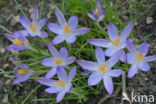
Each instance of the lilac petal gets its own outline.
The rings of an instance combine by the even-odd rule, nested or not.
[[[92,72],[86,69],[84,71],[79,74],[82,75],[87,75],[91,73]]]
[[[108,33],[110,40],[114,40],[113,41],[117,40],[117,37],[119,34],[117,30],[117,29],[113,23],[109,23],[108,26]]]
[[[17,31],[24,37],[28,36],[29,31],[27,30],[19,30],[21,31]]]
[[[113,85],[112,78],[108,76],[104,76],[103,80],[104,84],[105,87],[107,92],[111,95],[112,95],[113,91]]]
[[[91,9],[92,14],[94,14],[95,10],[96,9],[92,8]]]
[[[29,21],[26,17],[22,16],[20,16],[20,21],[23,27],[26,27],[24,28],[29,29],[29,25],[31,25],[30,19]]]
[[[69,87],[66,91],[66,92],[70,92],[71,91],[73,87],[72,83],[70,83]]]
[[[98,22],[99,22],[103,20],[105,16],[103,15],[99,16],[97,23]]]
[[[123,53],[123,50],[120,50],[118,51],[114,54],[113,54],[109,60],[108,60],[106,64],[110,66],[108,67],[111,68],[118,62],[120,58]]]
[[[56,49],[53,45],[53,44],[48,42],[47,45],[49,50],[53,57],[58,57],[59,55],[58,51]]]
[[[96,2],[96,9],[100,10],[100,5],[98,1],[98,0]]]
[[[121,34],[120,36],[120,40],[126,40],[127,38],[130,34],[133,28],[134,24],[134,22],[133,21],[129,22],[129,23],[125,28]]]
[[[54,44],[58,44],[64,41],[65,40],[63,36],[61,35],[59,35],[55,37],[52,42]]]
[[[7,38],[11,41],[15,40],[15,36],[14,38],[13,36],[8,34],[4,34],[6,38]]]
[[[59,86],[55,86],[53,87],[52,87],[45,89],[45,92],[50,93],[57,93],[61,90],[63,89]]]
[[[73,16],[69,19],[68,24],[68,26],[72,28],[72,30],[76,29],[76,28],[78,24],[78,17],[77,16]]]
[[[75,42],[76,38],[75,36],[70,36],[72,37],[68,37],[64,40],[68,41],[66,42],[70,44]]]
[[[156,55],[152,56],[148,56],[144,57],[144,59],[146,62],[155,61],[156,59]]]
[[[39,22],[41,26],[41,27],[45,25],[46,23],[46,18],[44,18],[39,21]]]
[[[137,72],[138,71],[138,67],[136,65],[132,65],[130,69],[129,70],[128,74],[128,78],[132,78]]]
[[[33,16],[32,20],[34,21],[38,21],[38,10],[37,6],[34,6]]]
[[[95,16],[92,14],[88,13],[88,15],[91,19],[96,20]]]
[[[68,81],[71,82],[73,79],[76,73],[76,68],[75,65],[69,73],[68,77]]]
[[[134,55],[131,53],[127,53],[127,61],[130,65],[131,64],[134,62]]]
[[[55,10],[56,15],[59,22],[63,27],[65,25],[63,24],[67,22],[66,21],[62,13],[59,9],[60,8],[56,7]]]
[[[27,81],[28,79],[31,75],[32,74],[24,74],[19,76],[13,81],[12,85],[18,84],[18,83]]]
[[[55,80],[43,78],[40,78],[35,80],[39,81],[38,82],[44,85],[49,86],[55,86],[54,83],[55,82],[57,82]]]
[[[58,66],[56,71],[57,73],[58,78],[63,80],[63,81],[67,82],[68,80],[67,74],[64,69],[64,66]]]
[[[60,55],[65,58],[68,56],[68,52],[67,48],[63,47],[62,47],[59,52]]]
[[[80,29],[76,29],[75,34],[77,35],[81,34],[85,34],[85,33],[89,32],[90,29],[88,28],[78,28]]]
[[[65,92],[59,92],[57,96],[56,101],[58,103],[62,100],[65,95]]]
[[[106,48],[110,47],[110,41],[109,41],[105,39],[91,39],[87,41],[90,42],[88,43],[95,45],[95,46],[104,47]]]
[[[62,34],[64,30],[63,29],[60,25],[54,23],[51,23],[47,24],[48,29],[53,32],[57,34]]]
[[[65,61],[67,65],[73,63],[76,59],[76,57],[68,57]]]
[[[49,57],[44,59],[41,61],[42,66],[43,65],[49,67],[51,67],[55,65],[55,60],[51,57]]]
[[[15,51],[18,50],[16,51],[23,50],[27,49],[28,48],[23,45],[20,46],[16,45],[12,44],[14,45],[11,45],[4,48],[7,50],[11,50]]]
[[[136,49],[133,44],[129,41],[127,41],[127,48],[130,52],[131,53],[136,53]]]
[[[105,61],[105,57],[104,52],[101,48],[97,47],[95,52],[97,61],[100,65],[103,65]]]
[[[104,10],[102,9],[100,10],[99,11],[99,15],[102,16],[103,15],[104,17]]]
[[[41,32],[40,38],[41,37],[47,37],[48,35],[48,33],[46,32]]]
[[[105,55],[108,56],[112,56],[116,51],[116,50],[112,48],[109,48],[105,50]]]
[[[128,39],[129,42],[132,43],[136,40],[134,39]]]
[[[119,77],[122,73],[123,71],[119,69],[113,69],[115,70],[111,70],[108,74],[109,76],[114,77]]]
[[[22,69],[25,68],[29,68],[29,66],[28,65],[24,63],[20,63],[19,65],[17,64],[15,64],[16,66]]]
[[[88,85],[93,86],[91,85],[95,85],[101,81],[103,77],[103,74],[102,74],[98,72],[93,72],[90,76],[88,80]]]
[[[150,71],[150,67],[148,63],[146,62],[144,62],[138,65],[138,67],[143,71]]]
[[[97,63],[90,61],[78,60],[80,61],[75,61],[84,69],[86,69],[90,71],[96,71],[98,66]]]
[[[45,76],[45,78],[49,79],[55,75],[56,73],[56,67],[52,68],[47,72],[47,74]]]
[[[145,54],[145,56],[148,52],[148,43],[147,42],[143,42],[143,44],[142,42],[138,50],[139,54]]]
[[[123,49],[123,53],[121,57],[120,56],[120,60],[123,62],[126,62],[126,55],[124,50]]]

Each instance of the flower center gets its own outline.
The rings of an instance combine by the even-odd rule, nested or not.
[[[21,69],[17,71],[19,72],[17,73],[21,74],[25,74],[29,73],[29,71]]]
[[[98,69],[104,72],[106,72],[106,64],[105,62],[103,67],[98,66]]]
[[[112,39],[111,42],[114,46],[118,46],[119,42],[119,38],[120,40],[119,36],[117,36],[117,40],[113,41]]]
[[[18,39],[16,38],[17,39],[13,40],[13,44],[18,45],[24,45],[24,43]]]
[[[137,51],[136,54],[137,61],[140,61],[145,55],[145,53],[139,55]]]
[[[97,8],[94,13],[96,16],[97,17],[99,17],[99,13]]]
[[[64,23],[64,30],[66,33],[70,33],[71,29],[71,28],[72,27],[68,28],[67,23]]]
[[[55,64],[57,65],[61,65],[62,64],[62,60],[59,58],[54,57],[55,62],[56,60]]]
[[[61,79],[60,79],[56,82],[54,82],[55,85],[64,87],[65,86],[65,82]]]
[[[34,32],[36,32],[37,28],[36,24],[35,24],[33,21],[31,25],[29,25],[29,28]]]

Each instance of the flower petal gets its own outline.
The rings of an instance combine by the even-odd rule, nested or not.
[[[101,17],[100,15],[97,21],[98,22],[102,21],[104,19],[105,15],[101,15]]]
[[[138,65],[138,67],[143,71],[150,71],[150,67],[148,63],[146,62],[144,62]]]
[[[53,57],[58,57],[59,55],[58,51],[56,49],[53,45],[53,44],[48,42],[47,45],[49,50]]]
[[[79,74],[82,75],[87,75],[91,73],[92,72],[86,69],[84,71]]]
[[[115,70],[111,70],[108,74],[109,76],[114,77],[119,77],[121,75],[123,71],[120,69],[113,69]]]
[[[5,34],[3,35],[11,41],[15,40],[15,36],[14,38],[13,36],[8,34]]]
[[[93,14],[89,13],[88,14],[88,15],[91,19],[96,20],[95,16]]]
[[[123,62],[126,62],[126,55],[124,50],[123,48],[123,53],[121,57],[120,56],[120,60]]]
[[[133,58],[135,57],[134,54],[130,53],[127,53],[127,61],[130,65],[131,64],[133,63],[135,59]]]
[[[73,63],[76,59],[76,57],[68,57],[65,61],[67,65]]]
[[[15,64],[16,66],[22,69],[25,68],[29,68],[29,66],[28,65],[24,63],[20,63],[19,65],[17,64]]]
[[[43,78],[36,79],[38,82],[44,85],[49,86],[55,86],[54,82],[57,82],[55,80]]]
[[[75,34],[77,35],[81,34],[81,35],[86,33],[89,32],[90,29],[88,28],[80,28],[75,30]]]
[[[68,41],[66,42],[70,44],[75,42],[76,38],[76,36],[72,36],[70,37],[66,37],[66,39],[64,40]]]
[[[95,46],[104,47],[106,48],[110,47],[110,41],[109,41],[105,39],[91,39],[87,41],[90,42],[88,43],[95,45]]]
[[[13,81],[12,85],[18,84],[18,83],[27,81],[28,79],[31,75],[32,74],[22,74],[24,75],[20,75]]]
[[[63,27],[65,25],[63,24],[67,22],[66,21],[62,13],[59,9],[60,8],[56,7],[55,10],[56,15],[59,22]]]
[[[48,24],[47,25],[48,29],[56,34],[62,34],[64,30],[63,29],[60,25],[54,23],[50,23]]]
[[[56,101],[58,103],[62,100],[65,95],[65,92],[59,92],[57,96]]]
[[[113,41],[117,40],[117,37],[119,34],[117,30],[117,29],[113,23],[109,23],[108,26],[108,33],[110,40],[114,40]]]
[[[48,35],[48,33],[46,32],[41,32],[40,37],[47,37]]]
[[[37,6],[34,6],[33,16],[32,20],[34,21],[38,21],[38,10]]]
[[[43,65],[49,67],[51,67],[55,65],[55,60],[51,57],[49,57],[44,59],[41,61],[42,66]]]
[[[145,56],[148,52],[148,43],[147,42],[143,42],[143,44],[142,42],[138,50],[139,54],[145,54]]]
[[[39,22],[41,26],[41,27],[45,25],[46,23],[46,18],[44,18],[39,21]]]
[[[136,65],[132,65],[130,69],[129,70],[128,74],[128,78],[132,78],[137,72],[138,71],[138,67]]]
[[[108,76],[104,76],[103,80],[104,84],[105,87],[107,92],[111,95],[112,95],[113,91],[113,85],[112,78]]]
[[[78,17],[76,16],[72,16],[69,20],[68,22],[68,26],[72,28],[72,30],[75,30],[78,24]]]
[[[59,53],[62,57],[66,58],[68,56],[68,52],[67,48],[63,47],[59,50]]]
[[[130,52],[131,53],[136,53],[136,49],[132,43],[128,40],[127,43],[127,48]]]
[[[30,19],[29,21],[26,17],[22,16],[20,16],[20,21],[23,27],[29,30],[30,30],[29,27],[29,25],[31,25]]]
[[[52,42],[54,44],[58,44],[64,41],[66,39],[61,35],[59,35],[55,37]]]
[[[120,36],[120,40],[126,40],[130,34],[133,28],[134,24],[134,22],[132,21],[130,22],[129,23],[125,28],[121,34]]]
[[[76,68],[75,65],[69,73],[68,77],[68,81],[71,82],[73,79],[76,73]]]
[[[27,47],[23,45],[20,45],[22,46],[12,44],[12,45],[5,47],[6,50],[10,50],[14,51],[18,50],[16,51],[23,50],[27,49]]]
[[[63,89],[59,86],[55,86],[53,87],[52,87],[45,89],[45,92],[50,93],[57,93],[61,90]]]
[[[100,5],[98,0],[96,2],[96,9],[100,10]]]
[[[97,63],[90,61],[78,60],[80,61],[75,61],[84,69],[86,69],[90,71],[96,71],[98,66]]]
[[[148,56],[144,57],[144,60],[148,62],[153,61],[155,61],[156,59],[156,55],[152,56]]]
[[[105,61],[105,57],[104,52],[101,48],[97,47],[95,52],[96,56],[96,57],[98,64],[103,65]]]
[[[112,48],[109,48],[105,50],[105,55],[108,56],[112,56],[115,52],[116,54],[116,50]]]
[[[100,73],[96,71],[97,72],[93,72],[90,76],[88,80],[88,85],[93,86],[91,85],[95,85],[101,81],[103,77],[103,74]]]
[[[63,80],[63,81],[67,82],[68,80],[67,74],[64,69],[64,66],[58,66],[56,71],[57,73],[58,78]]]
[[[55,75],[56,73],[56,67],[52,68],[47,72],[47,74],[45,76],[45,78],[49,79]]]

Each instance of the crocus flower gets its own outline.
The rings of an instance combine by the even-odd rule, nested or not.
[[[24,16],[20,16],[20,21],[22,25],[26,30],[23,30],[26,36],[33,36],[31,37],[37,36],[42,37],[46,37],[49,35],[45,32],[41,31],[41,28],[45,25],[46,21],[46,18],[41,19],[40,21],[38,20],[39,16],[38,17],[39,13],[38,15],[38,9],[35,5],[33,15],[32,22],[25,17]]]
[[[60,24],[60,25],[53,23],[49,23],[47,26],[51,31],[57,34],[59,34],[53,39],[52,43],[53,41],[53,44],[58,44],[65,40],[68,42],[66,43],[71,43],[75,42],[76,38],[76,36],[80,34],[84,34],[88,32],[89,30],[89,28],[80,28],[78,29],[76,28],[78,24],[78,18],[77,16],[73,16],[69,19],[68,24],[66,21],[63,15],[59,9],[59,8],[56,7],[55,10],[56,15],[58,20]]]
[[[12,40],[13,44],[9,46],[6,47],[6,50],[14,50],[12,51],[19,50],[23,50],[28,49],[30,45],[29,44],[28,40],[19,32],[14,32],[14,33],[10,35],[8,34],[4,34],[6,38],[8,38],[11,42]]]
[[[117,30],[117,29],[113,23],[109,23],[108,26],[108,33],[110,40],[102,39],[92,39],[88,40],[88,42],[96,46],[103,47],[107,48],[105,52],[106,57],[107,56],[111,56],[119,50],[122,50],[123,52],[120,56],[120,60],[123,62],[127,61],[126,60],[126,56],[124,50],[124,49],[126,46],[127,39],[132,30],[134,23],[132,20],[125,28],[121,34],[120,36]]]
[[[46,58],[41,61],[41,64],[45,66],[52,67],[52,69],[50,69],[47,73],[45,77],[48,78],[50,78],[56,74],[57,67],[60,66],[65,66],[70,64],[74,62],[76,58],[74,57],[68,57],[68,52],[66,48],[65,47],[61,48],[59,52],[58,52],[54,46],[53,47],[52,43],[47,43],[48,48],[52,55],[52,57],[50,57]]]
[[[57,75],[59,80],[55,80],[43,78],[37,79],[38,82],[45,85],[49,86],[49,88],[45,89],[45,92],[50,93],[58,93],[56,100],[57,103],[61,101],[67,92],[70,92],[72,88],[72,84],[71,82],[74,77],[76,73],[76,67],[72,67],[74,68],[70,71],[68,77],[65,71],[63,66],[59,66],[57,71]]]
[[[124,52],[120,50],[113,55],[109,60],[105,61],[105,57],[104,52],[101,48],[97,47],[96,50],[95,54],[96,56],[97,62],[88,61],[80,60],[76,62],[83,68],[88,70],[92,72],[92,73],[89,78],[88,81],[88,85],[95,85],[101,81],[103,78],[103,82],[106,89],[109,94],[112,94],[113,92],[113,86],[112,77],[117,77],[121,75],[122,74],[122,70],[118,69],[116,69],[112,70],[112,68],[118,61],[120,57],[120,55]]]
[[[104,10],[102,9],[100,9],[100,5],[98,1],[99,0],[97,0],[96,5],[96,9],[91,8],[93,9],[91,9],[92,13],[88,13],[88,15],[89,17],[97,22],[99,22],[103,20],[105,16],[104,14]]]
[[[16,64],[16,66],[20,68],[19,70],[14,73],[17,77],[13,82],[12,84],[14,85],[20,83],[20,82],[24,82],[28,80],[28,78],[32,75],[33,71],[28,67],[30,66],[25,65],[27,64],[22,63],[19,65]]]
[[[138,69],[141,69],[143,71],[148,71],[150,70],[150,66],[149,66],[148,62],[153,61],[155,61],[156,59],[156,55],[154,56],[146,56],[148,52],[148,44],[147,42],[143,42],[138,49],[138,50],[135,48],[133,44],[128,41],[127,43],[127,47],[130,53],[127,54],[127,60],[130,65],[131,63],[131,66],[128,73],[128,78],[134,77],[133,76],[137,73]]]

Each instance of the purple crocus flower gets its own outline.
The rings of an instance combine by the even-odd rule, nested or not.
[[[27,64],[22,63],[19,65],[16,64],[16,66],[20,68],[19,70],[14,73],[17,77],[13,82],[12,84],[14,85],[20,83],[20,82],[24,82],[28,80],[28,78],[32,75],[33,71],[28,67],[30,66],[25,65]]]
[[[24,32],[26,36],[33,36],[31,37],[37,36],[42,37],[46,37],[49,35],[45,32],[41,31],[41,28],[45,25],[46,21],[46,18],[44,18],[39,21],[38,22],[39,15],[38,17],[39,13],[38,15],[38,9],[35,5],[33,15],[32,22],[25,17],[24,16],[20,16],[20,21],[22,25],[26,30],[23,30],[23,34]]]
[[[24,35],[20,33],[22,32],[14,32],[14,33],[10,35],[8,34],[4,34],[6,38],[8,38],[11,42],[12,40],[13,44],[9,46],[6,47],[6,50],[14,50],[12,51],[19,50],[23,50],[28,49],[30,45],[29,44],[28,40],[23,36]]]
[[[88,13],[88,15],[89,17],[97,22],[99,22],[103,20],[105,16],[104,14],[104,10],[102,9],[100,9],[100,5],[98,1],[99,0],[97,0],[96,5],[96,9],[91,8],[93,9],[91,9],[92,13]]]
[[[137,73],[138,69],[141,69],[143,71],[148,71],[150,70],[150,66],[149,66],[148,62],[153,61],[155,61],[156,59],[156,55],[152,56],[146,56],[148,52],[148,44],[147,42],[143,42],[138,49],[138,50],[135,48],[133,44],[128,41],[127,43],[127,47],[130,53],[127,54],[127,60],[130,65],[131,63],[131,68],[129,70],[128,74],[128,78],[134,77],[133,76]]]
[[[61,101],[67,92],[70,92],[72,88],[72,84],[71,82],[74,77],[76,73],[76,67],[75,67],[70,71],[68,77],[67,74],[65,71],[63,66],[59,66],[57,71],[57,75],[59,79],[59,80],[46,79],[46,78],[37,79],[38,82],[45,85],[49,86],[49,88],[45,89],[45,92],[50,93],[58,93],[56,100],[57,103]]]
[[[124,49],[126,46],[127,39],[132,30],[134,23],[132,20],[125,28],[121,34],[120,37],[118,32],[117,29],[113,23],[109,23],[108,26],[108,33],[110,40],[102,39],[92,39],[88,40],[88,42],[96,46],[103,47],[107,48],[105,52],[106,57],[107,56],[111,56],[119,50],[122,50],[123,52],[124,53],[120,55],[120,60],[123,62],[127,61],[126,60],[126,56],[124,50]]]
[[[77,16],[73,16],[69,19],[68,24],[66,21],[63,15],[59,9],[59,8],[56,7],[55,10],[56,15],[58,20],[60,24],[60,25],[53,23],[49,23],[47,26],[51,31],[57,34],[59,34],[53,39],[52,43],[53,41],[53,44],[58,44],[65,40],[68,42],[66,43],[71,43],[75,42],[76,38],[76,36],[80,34],[84,34],[88,32],[89,30],[89,28],[80,28],[78,29],[76,28],[78,24],[78,18]]]
[[[121,75],[122,74],[122,70],[118,69],[116,69],[112,70],[112,68],[118,61],[121,55],[122,53],[123,55],[123,51],[120,50],[113,55],[109,60],[105,61],[105,57],[104,52],[101,48],[97,47],[96,50],[95,54],[96,56],[97,62],[88,61],[80,60],[76,62],[83,68],[88,70],[92,72],[92,73],[89,78],[88,81],[88,85],[96,85],[98,83],[103,79],[103,82],[106,89],[109,94],[112,94],[113,92],[113,86],[112,77],[117,77]]]
[[[61,48],[59,52],[58,52],[54,46],[53,47],[52,43],[47,43],[48,48],[52,55],[52,57],[49,57],[42,60],[41,64],[45,66],[52,67],[52,69],[50,69],[47,73],[45,77],[48,78],[50,78],[56,74],[57,67],[60,66],[65,66],[70,64],[74,62],[76,58],[74,57],[68,57],[68,52],[66,48],[65,47]]]

